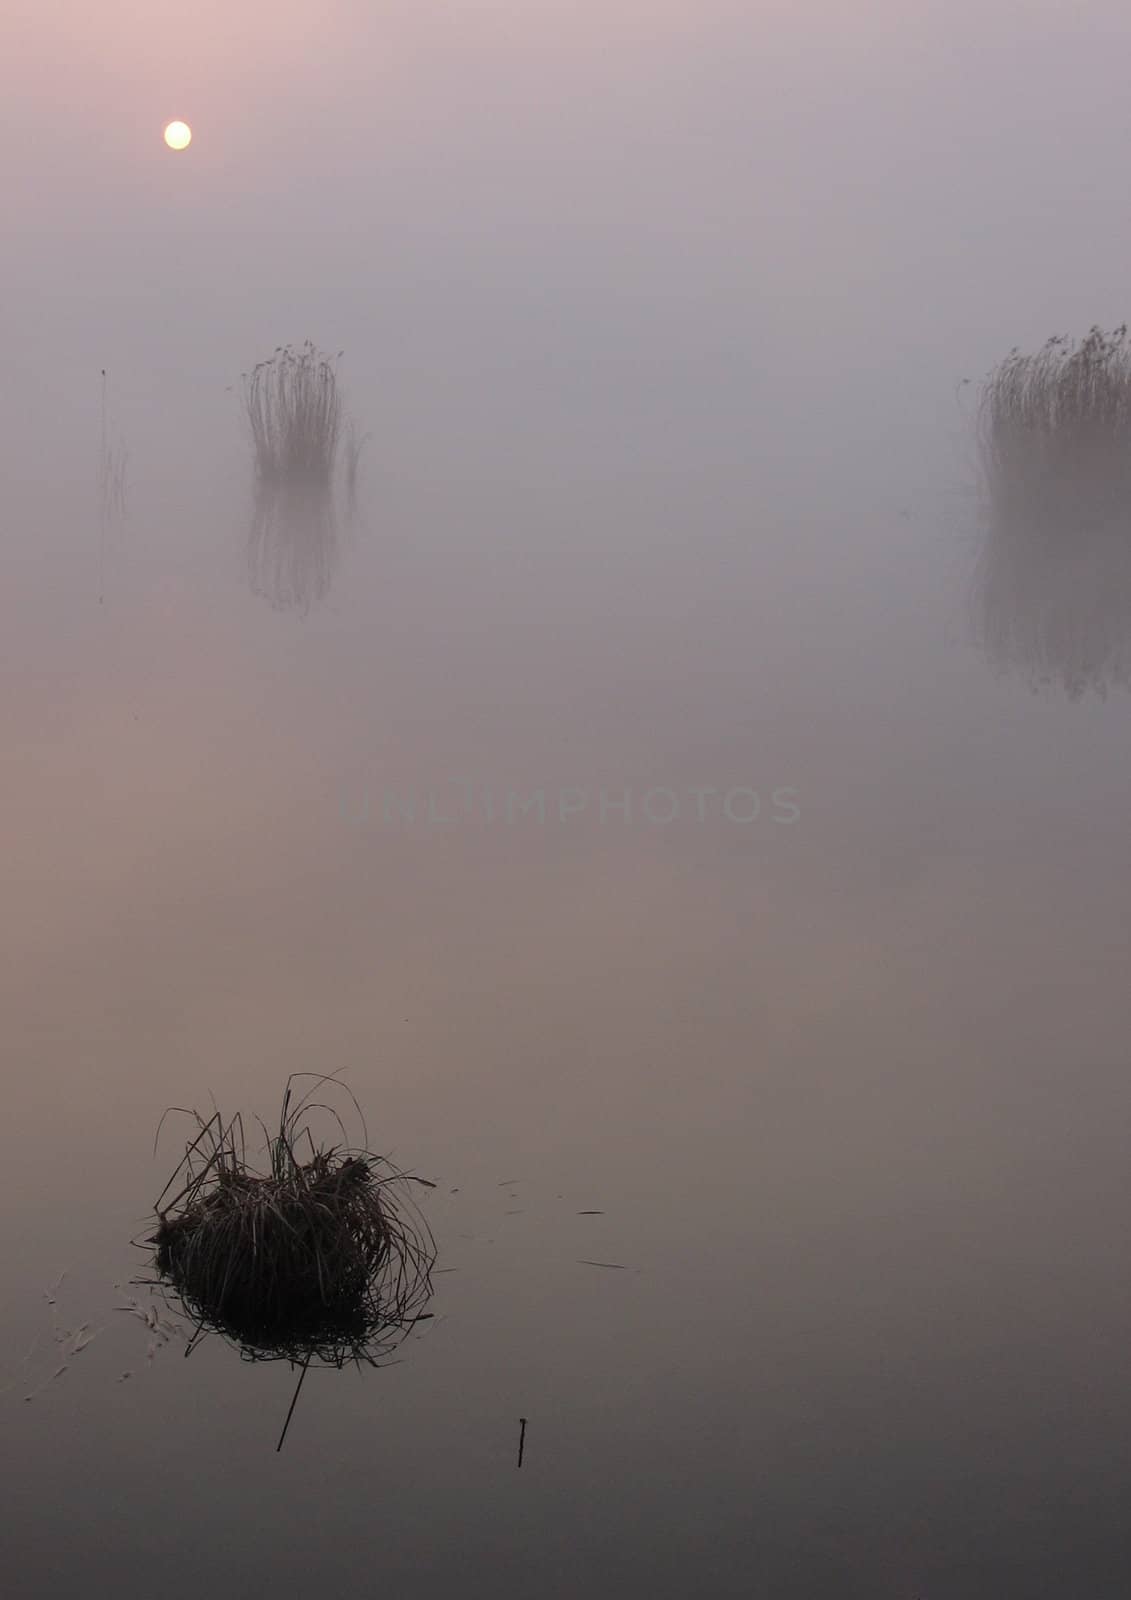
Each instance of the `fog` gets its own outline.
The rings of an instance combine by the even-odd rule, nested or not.
[[[1128,13],[1122,4],[661,1],[147,5],[23,4],[0,73],[5,246],[0,424],[5,882],[0,979],[8,1067],[0,1219],[8,1268],[0,1362],[13,1590],[34,1596],[152,1581],[169,1597],[297,1592],[574,1596],[1116,1600],[1129,1590],[1126,966],[1126,822],[1131,791],[1127,689],[1073,695],[981,647],[986,512],[974,430],[977,382],[1009,352],[1127,318]],[[210,1340],[186,1363],[112,1308],[144,1259],[130,1248],[178,1154],[152,1138],[167,1105],[274,1114],[288,1072],[343,1071],[379,1147],[435,1181],[436,1317],[385,1371],[312,1377],[281,1455],[272,1452],[291,1382]],[[254,591],[254,480],[240,375],[306,338],[333,356],[348,416],[368,438],[307,606]],[[53,1384],[47,1291],[66,1267],[56,1312],[103,1331]],[[100,487],[103,370],[108,438],[125,455],[123,503]],[[171,117],[193,125],[186,152],[160,142]]]

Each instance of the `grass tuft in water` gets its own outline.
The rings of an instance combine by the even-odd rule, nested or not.
[[[157,1230],[144,1242],[152,1248],[152,1278],[195,1327],[187,1353],[209,1332],[228,1340],[247,1361],[286,1360],[306,1371],[312,1364],[340,1368],[349,1363],[377,1365],[425,1315],[436,1251],[431,1231],[409,1195],[411,1183],[426,1183],[362,1147],[316,1145],[308,1122],[313,1111],[328,1111],[345,1138],[344,1122],[332,1106],[314,1099],[321,1089],[343,1089],[336,1080],[316,1074],[294,1074],[286,1085],[277,1134],[266,1135],[265,1160],[259,1168],[248,1160],[241,1118],[179,1110],[192,1119],[196,1131],[155,1207]],[[299,1078],[313,1078],[313,1086],[300,1098],[294,1090]]]

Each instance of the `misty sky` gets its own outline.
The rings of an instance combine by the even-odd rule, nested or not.
[[[1131,785],[1126,694],[1072,702],[992,672],[969,637],[978,516],[968,387],[1009,350],[1128,317],[1131,12],[1122,3],[698,0],[9,2],[0,70],[0,621],[5,869],[0,978],[8,1072],[0,1230],[10,1264],[2,1358],[21,1595],[154,1578],[169,1599],[295,1583],[428,1596],[803,1597],[807,1600],[1118,1600],[1131,1583],[1123,1501],[1128,1463],[1126,828]],[[109,1308],[173,1149],[150,1155],[167,1104],[273,1112],[288,1071],[341,1068],[397,1158],[440,1180],[433,1218],[445,1264],[432,1332],[390,1373],[324,1381],[277,1463],[270,1450],[287,1374],[246,1369],[220,1347],[152,1363]],[[366,446],[362,501],[326,602],[301,619],[249,594],[244,560],[250,468],[239,376],[281,344],[309,339],[332,354]],[[80,1368],[25,1406],[19,1360],[43,1321],[42,1290],[71,1262],[73,1318],[108,1327]],[[383,793],[452,795],[547,792],[549,821],[386,824]],[[128,513],[101,548],[96,493],[103,368],[113,437],[128,449]],[[642,819],[641,796],[662,787],[682,797],[671,827]],[[757,789],[764,809],[748,827],[720,811],[730,788]],[[599,796],[629,790],[634,816],[601,820]],[[517,1416],[532,1419],[522,1475],[511,1461]],[[179,156],[160,137],[175,116],[195,134]],[[798,820],[776,823],[770,793],[794,794]],[[564,789],[589,797],[568,823],[553,813]],[[577,1264],[593,1254],[632,1266],[606,1276]],[[526,1184],[505,1216],[498,1181]],[[686,797],[717,791],[702,824]]]

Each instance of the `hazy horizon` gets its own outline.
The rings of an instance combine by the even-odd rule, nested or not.
[[[0,72],[6,287],[0,401],[6,870],[0,987],[7,1030],[4,1242],[10,1265],[0,1357],[13,1592],[46,1596],[146,1579],[170,1597],[390,1586],[406,1596],[802,1597],[806,1600],[1119,1600],[1131,1575],[1125,1513],[1129,1356],[1125,840],[1131,784],[1127,690],[1073,700],[986,661],[972,623],[983,522],[971,415],[976,383],[1009,351],[1128,319],[1125,64],[1131,14],[1114,2],[787,6],[722,0],[573,3],[147,5],[46,0],[20,8]],[[139,1260],[129,1249],[177,1154],[152,1136],[169,1104],[273,1115],[288,1072],[343,1070],[380,1148],[435,1180],[436,1318],[389,1371],[312,1377],[282,1455],[272,1454],[291,1379],[209,1341],[186,1363],[112,1308]],[[250,592],[247,551],[253,477],[240,374],[304,339],[335,355],[347,412],[364,434],[358,518],[341,517],[329,591],[304,616]],[[58,1314],[104,1331],[54,1384],[46,1292],[66,1267]],[[99,524],[102,371],[111,438],[127,451],[125,514]],[[652,821],[644,796],[674,792],[680,815]],[[162,145],[171,118],[193,126],[187,151]],[[414,818],[385,816],[384,796],[413,793]]]

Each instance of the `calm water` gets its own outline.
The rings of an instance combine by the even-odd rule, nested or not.
[[[1064,202],[1090,241],[1079,253],[1041,197],[1045,177],[1076,170],[1021,93],[1010,6],[992,5],[978,60],[964,54],[962,20],[925,5],[916,29],[870,5],[866,40],[823,11],[832,57],[814,63],[795,18],[622,2],[601,55],[579,19],[548,6],[545,37],[497,7],[429,35],[394,7],[390,73],[377,103],[358,60],[384,60],[364,7],[336,8],[304,103],[279,110],[277,159],[226,76],[199,52],[160,99],[122,8],[112,8],[131,123],[103,114],[91,146],[70,147],[26,88],[16,118],[45,139],[40,187],[22,175],[3,434],[4,900],[0,978],[5,1032],[3,1420],[14,1592],[48,1596],[143,1585],[168,1596],[373,1592],[531,1597],[1116,1600],[1131,1584],[1124,1492],[1131,1467],[1126,860],[1131,709],[1125,694],[1072,702],[993,675],[968,640],[975,525],[955,384],[1017,344],[1124,315],[1127,225],[1101,194],[1118,177],[1127,102],[1110,66],[1128,26],[1114,5],[1031,24],[1018,67],[1079,97],[1090,175]],[[129,1248],[178,1153],[153,1133],[171,1103],[274,1115],[288,1072],[343,1069],[379,1148],[438,1182],[426,1205],[441,1250],[432,1321],[384,1372],[310,1375],[282,1455],[273,1452],[293,1379],[207,1341],[188,1363],[114,1306],[140,1258]],[[361,524],[346,535],[332,593],[306,618],[274,611],[246,588],[247,459],[231,384],[276,342],[310,335],[335,351],[368,445]],[[100,548],[95,485],[101,366],[130,459],[129,515]],[[42,34],[27,47],[96,112],[81,66],[104,46]],[[197,125],[193,168],[130,151],[168,111]],[[57,1318],[102,1331],[53,1383],[51,1284]],[[302,57],[297,3],[267,53],[280,72]],[[953,110],[954,72],[967,73],[973,129]],[[277,222],[283,202],[305,216],[294,239]]]

